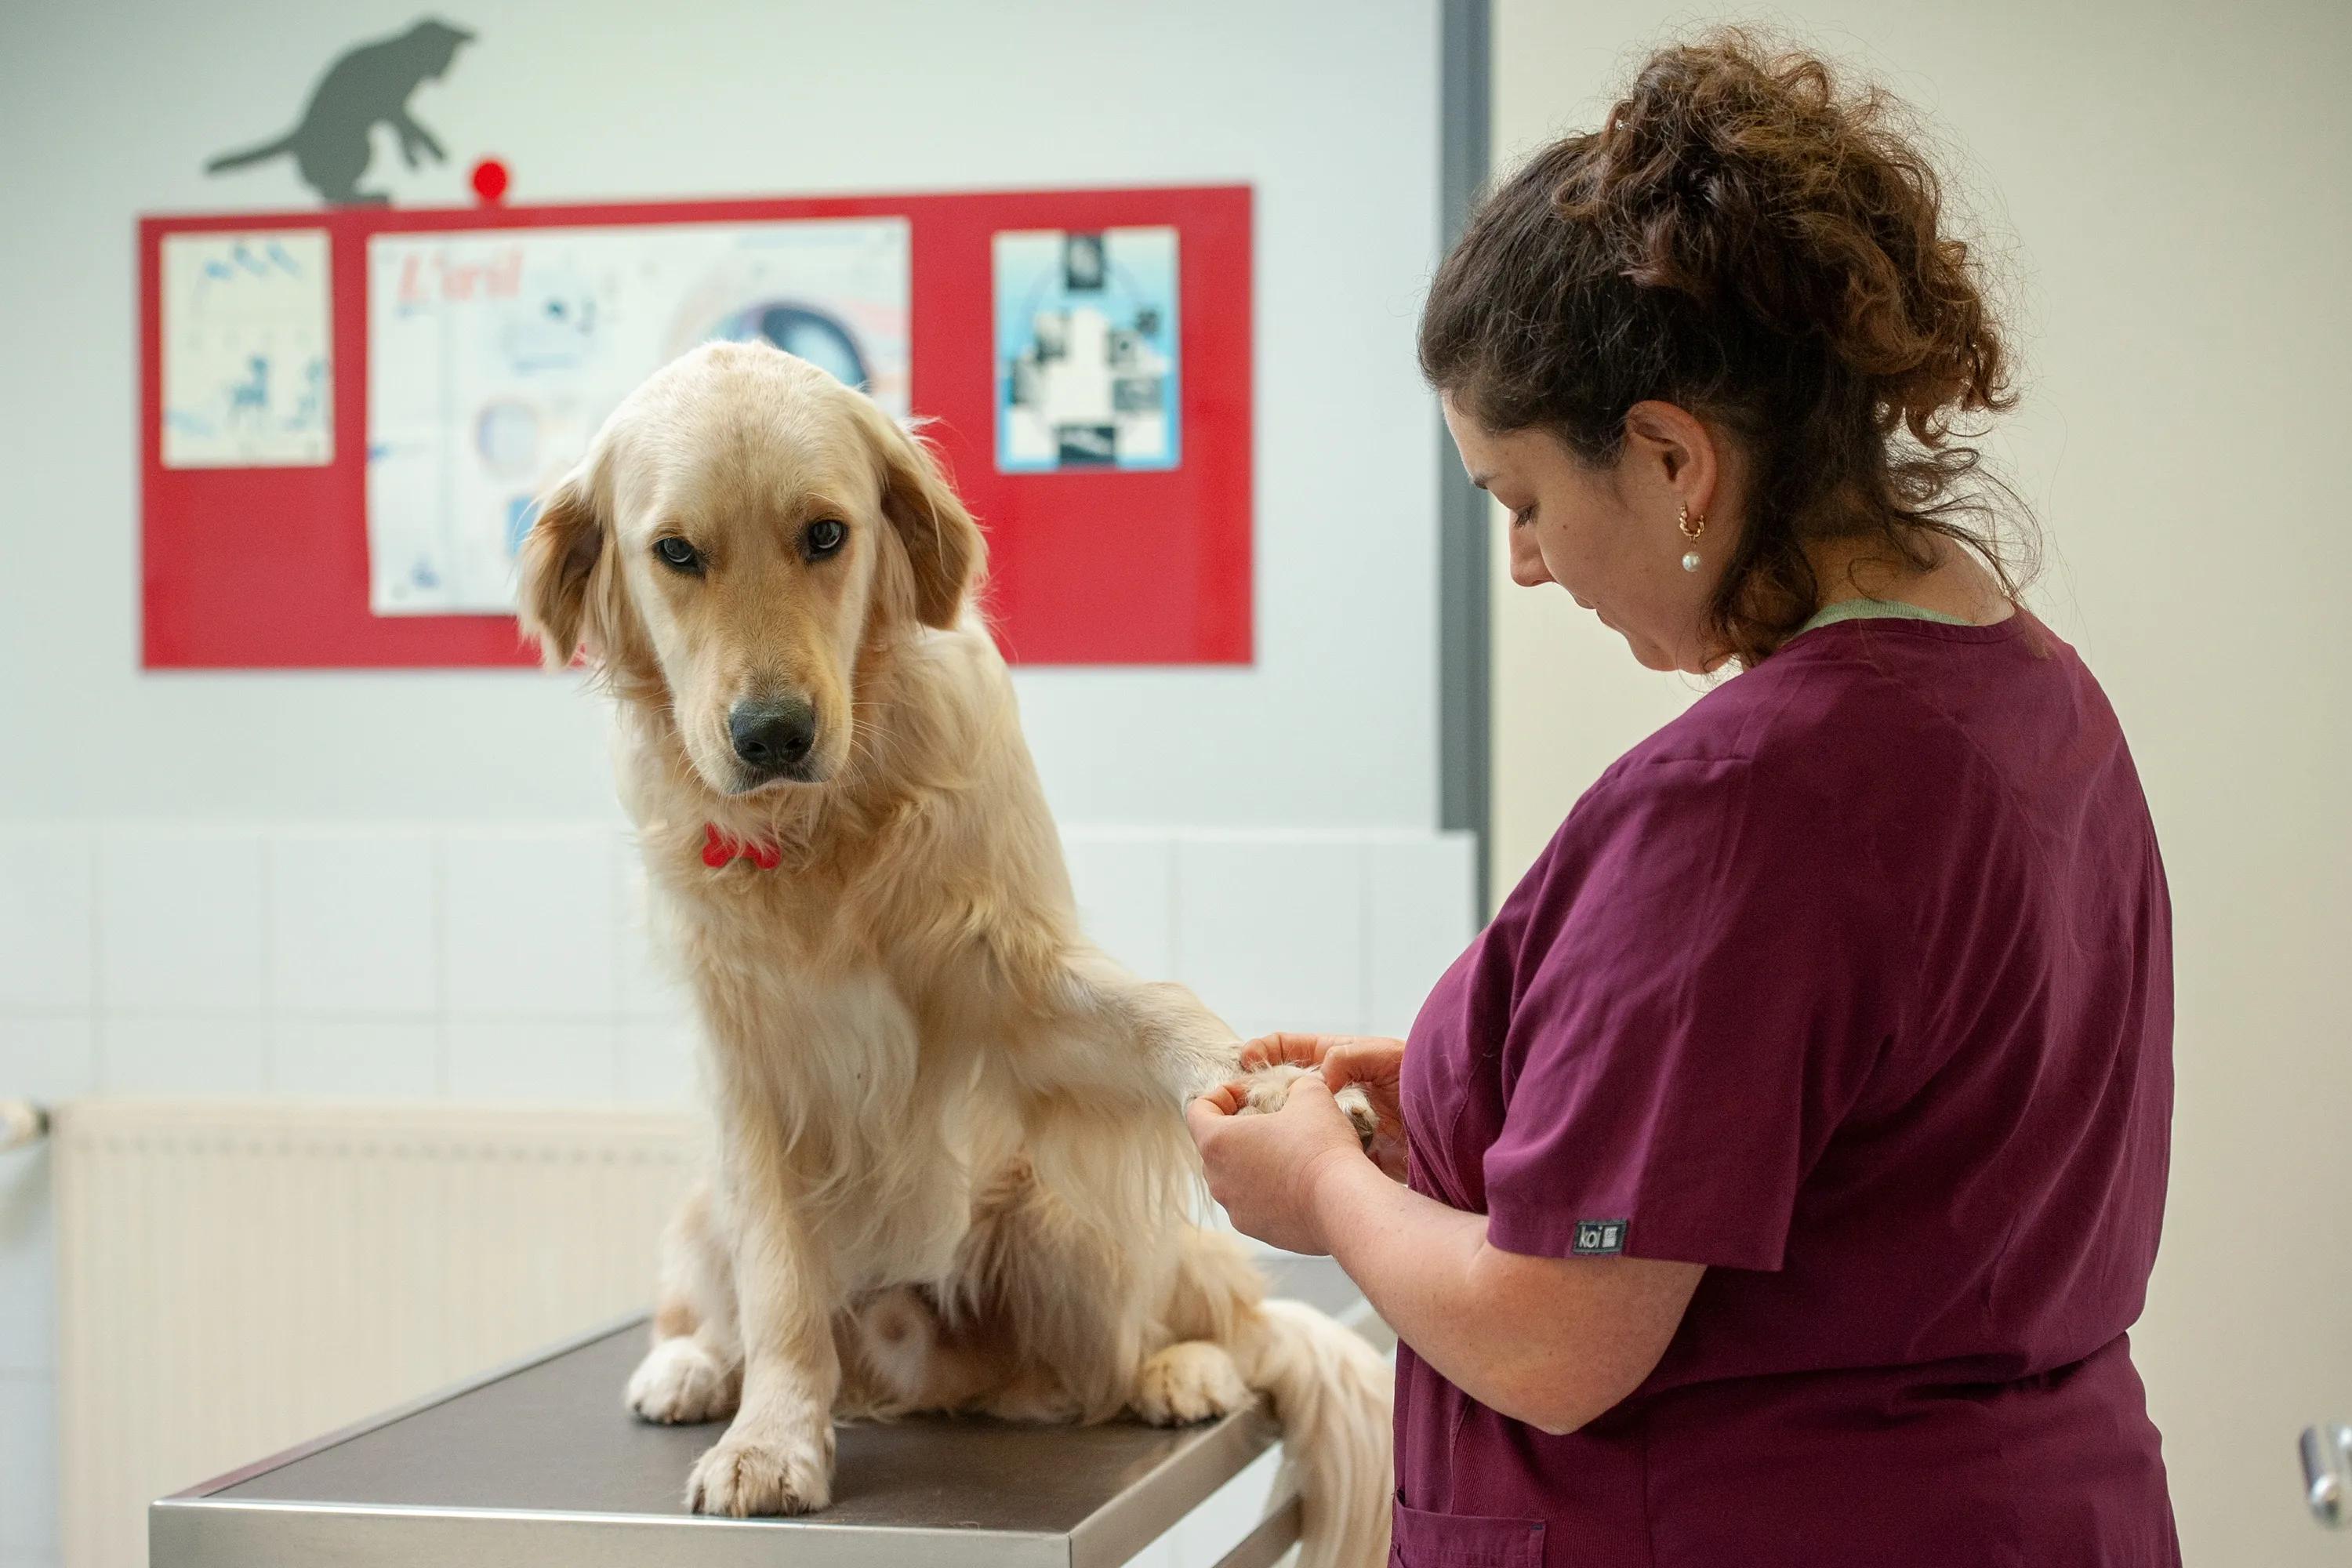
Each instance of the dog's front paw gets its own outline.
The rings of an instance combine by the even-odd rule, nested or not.
[[[1277,1110],[1286,1101],[1295,1082],[1309,1074],[1309,1069],[1287,1063],[1269,1065],[1246,1075],[1245,1110],[1263,1113]],[[1379,1116],[1365,1090],[1352,1083],[1339,1089],[1334,1098],[1336,1105],[1345,1114],[1357,1133],[1360,1142],[1369,1152],[1379,1125]]]
[[[1248,1405],[1253,1397],[1228,1352],[1222,1346],[1203,1340],[1171,1344],[1148,1359],[1140,1369],[1131,1406],[1139,1416],[1154,1425],[1187,1424],[1221,1416]]]
[[[1367,1092],[1360,1087],[1351,1084],[1342,1088],[1334,1098],[1337,1107],[1346,1115],[1364,1147],[1370,1151],[1380,1124],[1380,1118]]]
[[[832,1443],[829,1426],[821,1443],[812,1440],[774,1440],[741,1437],[731,1431],[697,1462],[689,1478],[686,1503],[695,1512],[739,1517],[800,1514],[825,1508],[830,1500]]]
[[[644,1420],[660,1424],[691,1424],[717,1420],[734,1414],[740,1388],[740,1370],[725,1368],[711,1352],[689,1335],[664,1340],[652,1348],[633,1373],[626,1388],[625,1402],[629,1409]]]

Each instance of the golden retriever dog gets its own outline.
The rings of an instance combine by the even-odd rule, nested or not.
[[[1385,1560],[1390,1483],[1390,1370],[1362,1339],[1304,1305],[1271,1300],[1232,1237],[1192,1224],[1199,1171],[1180,1115],[1185,1100],[1234,1075],[1239,1042],[1184,988],[1137,980],[1085,939],[1002,657],[973,608],[984,541],[927,451],[868,400],[812,365],[764,345],[709,344],[659,371],[613,414],[581,465],[549,495],[520,556],[521,621],[555,667],[582,655],[617,700],[616,770],[670,947],[697,1002],[716,1115],[716,1167],[667,1237],[652,1346],[626,1388],[628,1406],[650,1422],[732,1421],[690,1474],[688,1505],[716,1515],[803,1513],[829,1502],[835,1417],[966,1410],[1025,1420],[1195,1422],[1270,1394],[1303,1497],[1307,1568],[1370,1568]]]

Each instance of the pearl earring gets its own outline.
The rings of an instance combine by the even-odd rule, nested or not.
[[[1685,503],[1681,510],[1678,527],[1683,535],[1695,544],[1702,533],[1705,524],[1704,514],[1694,520]],[[1701,558],[1696,549],[1687,550],[1681,559],[1681,565],[1686,573],[1696,573],[1701,565]]]

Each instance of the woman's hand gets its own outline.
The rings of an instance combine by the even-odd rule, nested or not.
[[[1406,1179],[1406,1138],[1401,1102],[1401,1075],[1406,1042],[1390,1037],[1278,1033],[1251,1040],[1243,1049],[1240,1060],[1244,1070],[1285,1063],[1320,1070],[1325,1085],[1334,1092],[1352,1084],[1365,1091],[1380,1119],[1369,1152],[1382,1172],[1400,1183]]]
[[[1360,1163],[1365,1159],[1355,1131],[1321,1079],[1304,1076],[1294,1082],[1281,1108],[1269,1113],[1243,1114],[1246,1085],[1232,1082],[1193,1101],[1187,1110],[1187,1123],[1198,1146],[1212,1194],[1243,1232],[1284,1249],[1315,1256],[1329,1252],[1316,1199],[1322,1174],[1335,1162]]]

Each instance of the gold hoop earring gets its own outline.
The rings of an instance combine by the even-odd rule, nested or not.
[[[1704,515],[1693,519],[1686,503],[1681,509],[1678,528],[1682,534],[1695,545],[1702,534],[1706,521]],[[1696,549],[1692,547],[1681,557],[1681,565],[1686,573],[1697,573],[1701,564],[1701,558]]]

